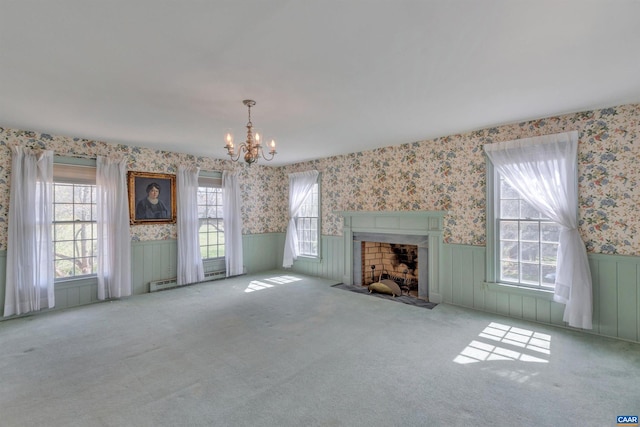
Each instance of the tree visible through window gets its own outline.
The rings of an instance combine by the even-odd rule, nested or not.
[[[496,177],[499,181],[498,190],[498,203],[496,207],[497,217],[497,229],[499,254],[498,259],[498,277],[500,282],[553,289],[555,282],[557,254],[560,230],[560,225],[549,220],[520,197],[517,192],[496,173]]]
[[[198,187],[198,200],[199,234],[199,238],[201,254],[203,259],[221,258],[225,256],[224,239],[222,189],[220,188],[205,186]]]
[[[61,279],[87,275],[95,275],[97,271],[97,236],[96,213],[96,186],[92,184],[81,184],[54,182],[53,191],[53,202],[54,206],[53,219],[54,268],[56,279]]]
[[[296,222],[299,251],[300,256],[318,257],[319,222],[319,209],[318,184],[316,183],[310,193],[305,200],[296,218]]]

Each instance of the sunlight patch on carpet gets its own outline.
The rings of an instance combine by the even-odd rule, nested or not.
[[[517,361],[539,363],[549,363],[548,357],[551,353],[551,335],[537,332],[530,330],[514,327],[496,322],[492,322],[478,335],[479,339],[473,340],[454,359],[454,363],[466,364],[490,361]]]
[[[260,280],[252,280],[244,291],[246,293],[248,293],[266,289],[271,288],[278,284],[285,284],[303,280],[303,279],[298,277],[287,275],[282,276],[277,276]]]
[[[303,280],[303,279],[298,277],[287,275],[283,275],[285,276],[278,276],[266,279],[265,280],[275,283],[280,284],[290,283]]]

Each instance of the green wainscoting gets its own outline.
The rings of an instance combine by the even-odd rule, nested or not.
[[[445,303],[496,313],[510,317],[557,325],[565,325],[562,321],[563,306],[553,302],[551,293],[523,289],[516,287],[485,283],[486,253],[485,247],[445,244],[443,256],[444,271],[441,289]]]
[[[5,292],[6,270],[6,260],[7,254],[6,250],[2,250],[4,251],[0,251],[0,314],[4,317],[4,310]]]
[[[153,281],[173,278],[177,276],[177,240],[132,242],[132,281],[134,294],[140,294],[149,292],[149,282]],[[253,273],[275,269],[282,264],[282,250],[284,243],[284,235],[280,233],[267,233],[263,234],[243,235],[243,244],[244,268],[246,273]],[[205,262],[205,273],[225,267],[219,262]]]
[[[566,327],[562,319],[565,305],[552,302],[552,294],[495,284],[485,284],[485,261],[486,251],[484,247],[445,244],[443,257],[444,269],[443,282],[441,288],[445,302],[452,304],[522,319]],[[589,254],[589,259],[593,283],[593,330],[586,332],[633,341],[640,342],[640,257]]]
[[[140,242],[136,241],[131,243],[132,268],[132,286],[134,295],[149,293],[149,282],[159,280],[175,278],[177,274],[177,240],[173,240],[149,241]],[[282,253],[284,245],[284,234],[280,233],[249,235],[243,236],[243,249],[245,260],[245,270],[252,273],[276,269],[282,265]],[[91,278],[61,282],[55,285],[56,310],[97,302],[97,278]],[[6,261],[6,251],[0,251],[0,318],[3,314],[5,293]],[[225,268],[223,259],[205,262],[204,268],[205,272],[216,271]]]
[[[564,305],[553,302],[551,293],[530,290],[496,284],[485,284],[486,252],[485,247],[449,244],[444,244],[442,256],[442,282],[440,286],[443,302],[511,317],[564,327],[567,325],[562,321]],[[593,314],[593,330],[587,332],[631,341],[640,342],[640,257],[590,254],[589,259],[592,274],[594,303]],[[342,237],[322,236],[322,257],[320,261],[305,261],[302,257],[295,261],[292,271],[330,279],[341,280],[344,260]]]
[[[97,295],[97,278],[91,277],[82,279],[59,282],[55,285],[55,309],[61,309],[98,302]],[[0,313],[4,316],[4,310],[6,271],[6,251],[0,251]],[[45,309],[43,312],[51,311]]]
[[[594,314],[594,331],[600,334],[640,342],[640,257],[592,254],[588,256],[593,280]]]
[[[281,268],[282,264],[285,237],[284,233],[266,233],[260,234],[243,235],[243,253],[245,269],[245,273],[253,273]]]
[[[140,294],[149,293],[149,282],[159,280],[175,278],[177,275],[177,240],[171,240],[149,241],[140,242],[136,241],[132,242],[131,250],[132,262],[132,279],[133,295]]]
[[[560,326],[566,326],[562,319],[564,306],[552,301],[551,294],[494,284],[485,284],[485,248],[476,246],[444,244],[442,256],[442,281],[440,288],[444,303],[467,307],[511,317]],[[593,282],[594,312],[592,333],[631,341],[640,342],[640,257],[590,254],[589,259]],[[149,282],[176,277],[177,253],[177,240],[172,240],[146,242],[132,242],[132,278],[134,295],[149,292]],[[245,268],[248,273],[254,273],[281,268],[285,233],[268,233],[243,236]],[[290,271],[340,281],[344,272],[343,237],[322,236],[320,260],[297,259]],[[56,287],[56,309],[66,308],[98,301],[95,279],[59,283]],[[6,266],[6,251],[0,251],[0,312],[4,306]]]
[[[67,282],[63,282],[55,284],[55,309],[61,309],[98,302],[97,293],[97,288],[98,286],[96,277],[94,277],[76,280],[71,280]]]
[[[325,236],[321,236],[321,255],[320,259],[307,259],[300,257],[295,261],[291,270],[300,273],[335,280],[341,283],[344,272],[344,262],[343,237]],[[284,238],[283,243],[282,250],[284,250]]]

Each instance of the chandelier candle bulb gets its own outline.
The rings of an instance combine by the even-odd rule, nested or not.
[[[230,129],[228,129],[225,134],[225,138],[224,136],[225,142],[225,148],[230,149],[228,148],[233,148],[233,135]]]

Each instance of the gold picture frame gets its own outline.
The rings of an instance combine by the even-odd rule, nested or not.
[[[131,225],[148,224],[176,223],[176,175],[157,173],[153,173],[130,171],[128,173],[128,186],[130,220]]]

